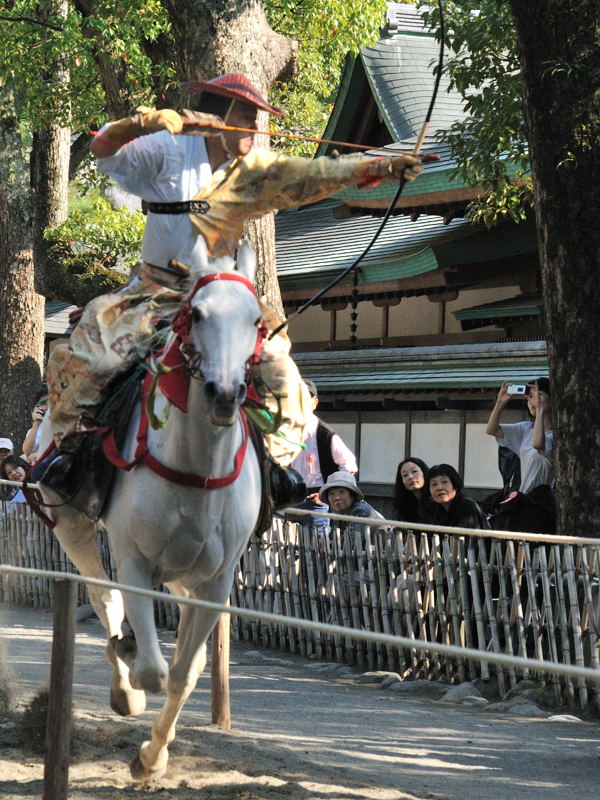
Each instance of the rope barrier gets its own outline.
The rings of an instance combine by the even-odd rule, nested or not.
[[[24,482],[20,481],[11,481],[7,479],[0,479],[0,485],[15,486],[22,488]],[[28,483],[25,485],[29,488],[37,490],[39,487],[39,483]]]
[[[383,520],[379,518],[367,517],[358,517],[314,510],[299,509],[290,507],[283,510],[280,514],[325,517],[337,521],[359,522],[368,526],[391,527],[398,527],[404,529],[446,534],[451,533],[474,537],[510,539],[521,541],[528,541],[552,544],[587,545],[600,547],[600,538],[584,537],[576,537],[554,534],[539,534],[535,533],[465,528],[436,525],[393,520]]]
[[[537,660],[506,654],[497,653],[435,642],[430,642],[389,634],[367,631],[335,625],[310,621],[263,611],[245,609],[208,601],[168,594],[157,591],[69,573],[18,567],[0,564],[0,573],[16,574],[76,582],[103,588],[122,591],[175,604],[183,604],[252,619],[346,637],[350,635],[355,639],[365,641],[424,651],[434,651],[445,655],[471,659],[476,661],[518,667],[538,672],[545,672],[590,680],[600,683],[600,671],[575,665],[561,664],[544,660]]]
[[[474,537],[509,539],[542,543],[593,546],[600,546],[600,537],[577,537],[558,534],[545,534],[499,530],[487,530],[444,526],[421,523],[411,523],[399,520],[393,520],[368,517],[357,517],[318,510],[318,516],[340,521],[358,522],[369,526],[390,527],[396,527],[409,530],[416,530],[428,532],[450,533]],[[282,515],[315,516],[315,510],[308,510],[289,507],[282,511]],[[22,487],[22,482],[0,479],[0,485],[6,485]],[[33,489],[39,489],[39,483],[27,483],[27,487]]]

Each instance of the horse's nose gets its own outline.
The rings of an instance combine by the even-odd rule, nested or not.
[[[246,395],[246,383],[239,383],[236,393],[232,388],[225,388],[220,386],[214,381],[207,381],[204,385],[204,391],[207,402],[212,403],[230,403],[234,402],[238,404],[242,403],[245,399]]]

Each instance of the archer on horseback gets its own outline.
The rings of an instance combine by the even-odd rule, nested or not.
[[[147,211],[139,277],[115,294],[100,296],[89,303],[71,337],[69,345],[55,348],[47,365],[52,427],[59,451],[42,474],[41,482],[66,498],[73,494],[73,460],[87,431],[94,431],[95,418],[111,381],[146,356],[155,335],[157,322],[173,317],[200,262],[199,236],[203,237],[210,256],[233,255],[242,233],[244,221],[280,209],[315,202],[349,185],[369,185],[384,180],[414,180],[422,169],[419,157],[407,155],[372,158],[355,155],[312,159],[285,156],[268,150],[252,149],[254,133],[210,129],[211,123],[255,130],[258,109],[283,117],[283,111],[269,104],[244,74],[226,74],[208,81],[183,83],[192,93],[191,108],[180,113],[170,109],[155,110],[141,106],[133,116],[104,125],[92,142],[91,151],[96,156],[98,169],[120,183],[127,191],[142,198]],[[263,341],[258,369],[259,385],[269,388],[262,399],[269,410],[282,416],[278,432],[267,435],[268,449],[279,466],[287,469],[301,448],[311,407],[310,396],[289,353],[290,343],[284,331]],[[277,502],[281,506],[294,502],[294,491],[304,492],[298,475],[278,469]],[[279,323],[265,310],[265,319],[272,331]]]

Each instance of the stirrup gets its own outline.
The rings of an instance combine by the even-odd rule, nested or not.
[[[270,486],[275,509],[279,509],[300,504],[306,497],[306,486],[302,477],[297,471],[290,467],[286,469],[273,462],[270,472]]]
[[[71,453],[59,453],[49,461],[49,463],[43,473],[38,479],[42,485],[56,492],[64,498],[70,498],[77,492],[80,481],[80,476],[76,474],[75,463],[75,456]],[[46,462],[41,462],[40,466]]]

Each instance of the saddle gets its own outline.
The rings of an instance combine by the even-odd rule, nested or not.
[[[99,429],[79,436],[83,437],[80,445],[74,455],[74,473],[80,477],[80,482],[68,504],[83,513],[92,521],[97,521],[101,515],[110,494],[115,475],[116,468],[104,455],[101,432],[112,431],[116,445],[121,448],[124,444],[133,411],[140,397],[142,376],[138,368],[134,368],[111,383],[107,393],[109,398],[97,416]]]

